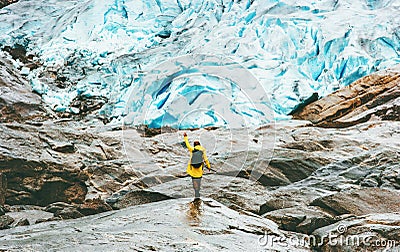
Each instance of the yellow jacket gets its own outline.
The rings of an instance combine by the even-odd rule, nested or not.
[[[192,157],[192,153],[195,149],[203,152],[203,157],[204,161],[209,169],[211,168],[210,165],[209,161],[206,154],[206,149],[203,147],[199,145],[192,147],[189,142],[187,136],[185,136],[184,139],[186,146],[188,149],[190,153],[190,158],[188,163],[187,170],[186,170],[189,175],[194,178],[198,178],[202,177],[203,173],[203,166],[205,165],[201,165],[201,167],[197,168],[193,167],[190,162],[190,161]]]

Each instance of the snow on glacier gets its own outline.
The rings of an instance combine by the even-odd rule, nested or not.
[[[35,1],[21,0],[0,10],[0,46],[22,45],[44,65],[29,72],[20,64],[16,64],[29,79],[34,90],[42,95],[44,101],[57,111],[79,113],[79,109],[72,106],[72,101],[80,97],[104,97],[108,101],[99,112],[104,116],[130,124],[147,124],[154,128],[166,125],[183,128],[213,126],[238,127],[261,124],[277,118],[284,118],[295,106],[315,92],[324,96],[372,72],[400,63],[400,1],[348,0],[321,0],[307,1],[285,0],[246,0],[238,1],[216,0],[166,0],[162,1],[126,0],[103,1],[93,0],[79,1],[41,0]],[[56,85],[59,77],[65,80],[63,85]],[[243,75],[230,78],[234,71]],[[186,67],[183,59],[190,61]]]

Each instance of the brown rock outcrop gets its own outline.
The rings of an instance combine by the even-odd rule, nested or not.
[[[400,65],[388,70],[383,70],[362,78],[354,82],[350,85],[339,90],[327,96],[300,109],[293,114],[294,119],[308,120],[318,126],[327,127],[346,127],[367,121],[374,117],[380,118],[382,120],[400,120]]]

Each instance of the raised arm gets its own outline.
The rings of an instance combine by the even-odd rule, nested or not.
[[[187,134],[185,132],[184,135],[184,139],[186,146],[190,152],[193,152],[194,148],[194,147],[191,146],[188,140]]]

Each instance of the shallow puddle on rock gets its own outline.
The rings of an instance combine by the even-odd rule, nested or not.
[[[195,199],[187,204],[188,210],[187,208],[186,214],[186,218],[190,226],[199,226],[201,223],[201,217],[203,213],[204,209],[203,207],[203,203],[201,199]]]

